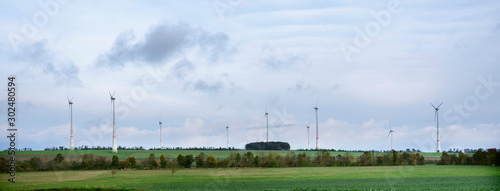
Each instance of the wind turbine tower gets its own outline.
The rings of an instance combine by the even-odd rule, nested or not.
[[[390,123],[390,131],[388,135],[388,136],[391,135],[391,150],[394,150],[393,143],[393,134],[396,132],[392,130],[392,126]]]
[[[70,135],[70,150],[74,150],[74,141],[73,130],[73,126],[72,109],[72,103],[73,105],[72,99],[74,98],[70,99],[69,98],[68,96],[68,100],[70,111],[70,128],[71,126]]]
[[[309,124],[305,127],[307,127],[307,133],[308,145],[308,149],[306,150],[310,150],[310,139],[309,128],[310,130]]]
[[[227,149],[229,149],[229,135],[228,130],[229,132],[228,128],[229,130],[228,124],[228,122],[226,126],[227,138]]]
[[[115,91],[112,95],[109,91],[110,94],[112,106],[113,116],[113,138],[112,153],[117,153],[117,147],[116,136],[115,119],[115,99],[114,94],[117,92]]]
[[[162,144],[162,123],[160,119],[159,123],[160,129],[160,149],[161,151],[163,147]]]
[[[268,137],[269,133],[268,135],[269,131],[268,121],[268,117],[267,106],[266,108],[266,113],[265,111],[266,121],[267,130],[266,134],[267,142],[269,142],[269,135]]]
[[[443,102],[436,107],[431,103],[432,107],[435,109],[435,120],[437,124],[437,152],[441,152],[441,149],[439,135],[439,118],[438,114],[439,108],[444,102]]]
[[[319,132],[318,125],[318,110],[319,108],[317,106],[319,99],[318,99],[316,104],[314,108],[315,109],[316,117],[316,150],[317,150],[321,149],[319,147],[319,135],[318,130]]]

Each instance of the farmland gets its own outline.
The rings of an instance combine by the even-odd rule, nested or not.
[[[53,159],[58,153],[64,154],[67,159],[78,159],[81,155],[88,154],[92,154],[96,156],[102,156],[110,158],[114,155],[118,156],[120,160],[123,160],[129,156],[134,157],[139,160],[147,159],[150,154],[154,154],[158,157],[163,154],[168,159],[175,159],[179,154],[186,155],[190,154],[197,155],[203,152],[207,155],[213,156],[219,159],[223,159],[229,156],[233,152],[239,152],[241,155],[249,151],[245,150],[120,150],[115,154],[108,150],[77,150],[73,151],[65,150],[60,151],[16,151],[16,158],[23,160],[27,160],[32,157],[37,157],[49,159]],[[264,153],[273,152],[280,154],[284,156],[288,153],[292,151],[260,151],[251,150],[252,153],[257,154],[264,152]],[[442,153],[420,153],[427,158],[432,157],[440,157]],[[313,156],[319,151],[293,151],[297,153],[306,153],[311,156]],[[339,155],[345,155],[347,152],[330,152],[332,156]],[[5,151],[0,152],[0,157],[8,158],[8,153]],[[363,154],[362,152],[348,152],[353,156],[359,156]]]
[[[167,189],[172,190],[198,190],[207,189],[212,190],[216,189],[221,190],[267,190],[320,189],[385,189],[424,190],[496,190],[500,189],[500,167],[478,166],[446,166],[427,165],[423,166],[388,166],[366,167],[317,167],[295,168],[255,168],[233,169],[179,169],[172,177],[171,170],[120,170],[112,178],[110,170],[80,171],[62,171],[18,173],[15,185],[3,180],[0,187],[10,190],[28,189],[81,188],[89,187],[138,189],[151,190]],[[8,174],[0,174],[0,180],[8,179]]]

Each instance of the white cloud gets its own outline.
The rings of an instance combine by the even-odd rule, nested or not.
[[[121,116],[125,107],[129,113],[117,120],[118,145],[153,147],[159,145],[157,120],[160,113],[164,122],[165,146],[225,146],[225,125],[230,122],[230,145],[242,148],[246,142],[265,140],[265,119],[263,115],[267,105],[270,112],[270,140],[288,140],[294,148],[306,148],[305,125],[311,121],[311,137],[315,135],[313,105],[319,97],[320,146],[339,149],[387,149],[391,145],[387,135],[390,122],[395,130],[395,147],[399,149],[416,148],[428,151],[434,151],[436,140],[432,109],[429,104],[444,101],[442,112],[452,110],[473,94],[480,83],[478,77],[491,75],[494,82],[500,81],[498,34],[498,2],[424,2],[401,1],[404,11],[391,17],[391,23],[370,39],[369,45],[353,56],[352,63],[346,63],[339,46],[342,42],[353,43],[356,36],[355,27],[365,30],[365,24],[375,21],[370,12],[385,9],[388,2],[301,2],[279,1],[247,2],[231,5],[231,10],[220,17],[211,2],[154,3],[131,1],[117,5],[105,2],[82,1],[68,3],[44,27],[37,27],[38,35],[29,39],[30,45],[19,55],[12,50],[8,38],[0,39],[0,76],[16,75],[18,83],[19,124],[23,126],[20,144],[39,149],[52,146],[67,145],[69,134],[66,96],[74,97],[74,111],[77,144],[98,145],[111,145],[110,105],[108,91],[117,90],[117,107]],[[500,94],[496,86],[488,98],[480,100],[479,107],[457,124],[441,119],[442,148],[453,148],[498,147],[498,119]],[[40,9],[36,2],[8,2],[2,7],[4,11],[0,12],[0,28],[7,33],[12,32],[22,34],[23,21],[17,18],[29,18]],[[151,77],[149,71],[155,71],[155,86],[145,88],[144,78]],[[146,89],[141,99],[131,99],[140,87]],[[110,67],[95,67],[96,62],[103,64]]]

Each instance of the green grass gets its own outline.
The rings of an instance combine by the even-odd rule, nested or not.
[[[128,156],[132,156],[139,160],[145,159],[149,157],[149,155],[153,153],[157,158],[163,154],[169,159],[174,159],[180,154],[184,155],[191,154],[195,156],[203,152],[207,155],[211,155],[219,159],[223,159],[229,156],[233,152],[238,152],[243,154],[249,151],[243,150],[177,150],[119,150],[117,154],[120,160],[125,160]],[[49,159],[53,159],[56,154],[60,153],[64,155],[82,155],[91,153],[96,156],[100,156],[111,157],[115,154],[108,150],[81,150],[71,151],[68,150],[64,151],[16,151],[16,156],[19,157],[30,158],[36,156]],[[261,151],[251,150],[254,155],[258,154],[262,152],[266,153],[273,152],[278,153],[284,156],[288,153],[292,151]],[[440,157],[442,153],[420,153],[427,157]],[[313,156],[319,151],[293,151],[297,153],[306,153],[309,155]],[[333,155],[345,155],[347,152],[329,152]],[[359,156],[363,154],[362,152],[348,152],[353,156]],[[7,158],[8,156],[7,151],[1,151],[0,156]],[[68,158],[79,158],[72,156],[65,156]],[[41,155],[52,155],[50,156],[39,156]]]
[[[0,187],[9,190],[29,189],[72,188],[114,188],[157,190],[165,189],[170,190],[262,190],[269,189],[273,190],[280,189],[288,190],[299,189],[373,189],[436,190],[472,190],[491,189],[500,190],[500,167],[476,166],[445,166],[428,165],[424,166],[342,167],[269,168],[235,169],[181,169],[172,176],[170,170],[121,170],[111,178],[111,171],[107,170],[89,171],[63,171],[18,173],[15,184],[7,182],[8,174],[0,174]]]

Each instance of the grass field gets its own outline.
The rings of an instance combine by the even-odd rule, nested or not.
[[[68,188],[85,188],[89,187],[112,188],[122,188],[144,190],[257,190],[291,190],[338,189],[342,190],[367,189],[387,190],[391,189],[412,190],[500,190],[500,167],[476,166],[446,166],[426,165],[424,166],[343,167],[268,168],[238,169],[180,169],[172,176],[170,170],[126,170],[118,171],[115,177],[111,177],[111,171],[107,170],[89,171],[63,171],[18,173],[15,184],[5,181],[9,178],[7,174],[0,174],[0,188],[8,190]]]
[[[157,158],[163,154],[169,159],[174,159],[180,154],[184,155],[191,154],[195,156],[203,152],[207,155],[211,155],[217,158],[222,159],[226,158],[233,152],[238,152],[242,154],[248,152],[247,150],[119,150],[117,154],[120,160],[125,160],[129,156],[134,157],[139,160],[145,159],[149,157],[149,155],[153,153]],[[96,156],[103,156],[111,158],[114,154],[109,150],[80,150],[72,151],[67,150],[63,151],[16,151],[16,158],[28,159],[32,157],[38,157],[43,158],[52,159],[59,153],[63,154],[67,158],[79,158],[79,155],[82,155],[90,153],[94,154]],[[442,153],[420,153],[426,157],[440,157]],[[313,156],[319,151],[295,151],[297,154],[306,152],[309,155]],[[288,153],[292,151],[272,151],[280,154],[284,156]],[[0,156],[7,158],[9,157],[7,151],[0,152]],[[333,155],[345,155],[347,152],[329,152]],[[363,154],[362,152],[348,152],[353,156],[359,156]],[[250,150],[254,155],[262,152],[267,153],[271,151],[262,151]]]

